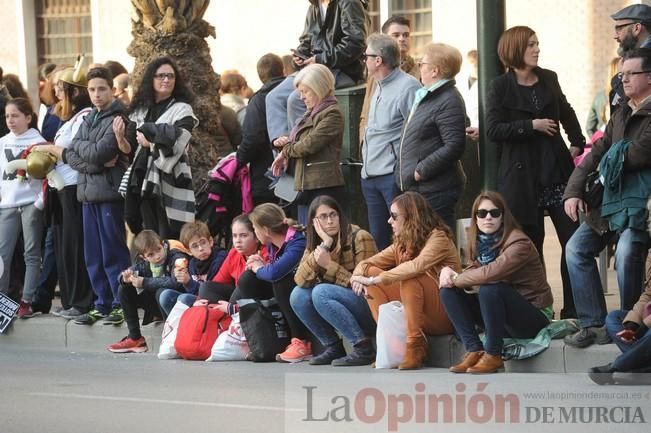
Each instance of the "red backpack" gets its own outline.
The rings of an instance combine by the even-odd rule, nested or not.
[[[210,357],[212,348],[219,334],[229,329],[231,321],[231,316],[219,310],[206,306],[197,306],[190,308],[183,313],[179,322],[177,335],[174,346],[179,356],[187,360],[205,360]]]

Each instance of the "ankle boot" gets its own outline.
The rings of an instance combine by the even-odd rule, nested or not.
[[[467,368],[466,372],[473,374],[482,374],[495,373],[504,367],[503,361],[500,355],[492,355],[488,353],[484,353],[480,360],[474,366]]]
[[[464,355],[462,362],[452,366],[449,369],[450,372],[457,373],[466,373],[469,368],[475,366],[479,361],[484,353],[484,351],[474,351],[468,352]]]
[[[427,339],[424,335],[413,341],[408,341],[404,360],[399,366],[400,371],[401,370],[420,369],[427,356],[427,351],[428,343]]]

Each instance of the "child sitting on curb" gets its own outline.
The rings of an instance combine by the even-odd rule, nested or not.
[[[145,310],[143,321],[143,326],[154,321],[155,317],[161,317],[157,301],[161,292],[170,288],[180,291],[184,288],[173,275],[174,266],[176,261],[187,260],[187,256],[183,247],[180,242],[172,240],[164,241],[153,230],[143,230],[134,238],[133,246],[136,257],[134,265],[122,272],[119,279],[119,298],[123,309],[129,332],[128,336],[106,348],[113,353],[144,352],[148,350],[146,342],[140,331],[138,312],[139,307]]]
[[[175,266],[173,274],[177,282],[182,285],[182,289],[170,288],[164,290],[158,294],[158,301],[162,314],[167,317],[181,294],[185,293],[197,295],[199,290],[200,284],[213,279],[224,263],[227,253],[224,249],[215,244],[207,225],[200,221],[183,224],[180,234],[180,240],[189,251],[192,257],[189,262],[188,266]]]

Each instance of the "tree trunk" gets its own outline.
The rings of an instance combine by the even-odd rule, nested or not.
[[[144,69],[148,63],[158,57],[169,56],[175,60],[196,96],[193,106],[194,112],[199,120],[199,126],[194,129],[188,153],[191,166],[195,191],[206,179],[207,173],[214,165],[219,157],[227,154],[233,150],[225,146],[226,141],[220,131],[220,115],[221,105],[219,95],[220,82],[218,74],[212,69],[212,60],[206,38],[215,35],[215,28],[202,18],[210,0],[132,0],[138,19],[132,22],[132,30],[133,40],[127,49],[128,53],[135,58],[135,66],[131,78],[135,89],[139,86]]]

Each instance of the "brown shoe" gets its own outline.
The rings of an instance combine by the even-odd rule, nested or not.
[[[405,357],[403,361],[398,368],[402,370],[420,369],[427,356],[427,348],[428,340],[424,335],[412,342],[407,342],[407,345]]]
[[[449,371],[455,373],[466,373],[468,368],[475,366],[479,361],[484,353],[484,351],[474,351],[472,352],[468,352],[465,354],[461,363],[449,367]]]
[[[504,363],[500,355],[492,355],[488,353],[484,353],[480,360],[473,367],[469,367],[465,372],[472,374],[484,374],[495,373],[504,368]]]

